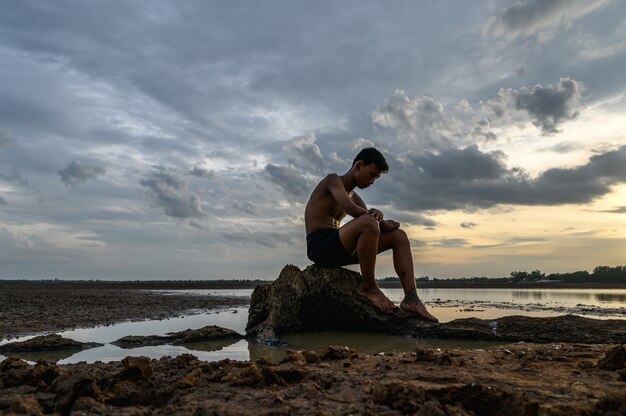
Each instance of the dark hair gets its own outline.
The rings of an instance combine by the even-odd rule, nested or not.
[[[373,163],[383,172],[381,173],[385,173],[390,169],[383,155],[376,149],[372,147],[368,147],[360,151],[355,158],[352,165],[353,167],[357,161],[362,161],[366,165]]]

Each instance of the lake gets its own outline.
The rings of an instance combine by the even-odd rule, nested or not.
[[[244,340],[224,340],[181,346],[170,345],[123,349],[109,343],[128,335],[161,335],[190,328],[194,329],[209,325],[216,325],[232,329],[243,334],[247,320],[247,308],[240,307],[156,321],[126,322],[113,325],[59,332],[62,336],[84,342],[98,342],[106,345],[76,353],[63,352],[20,354],[24,358],[33,362],[40,358],[66,363],[122,360],[125,356],[147,356],[153,358],[191,353],[204,360],[213,361],[227,358],[239,360],[257,359],[265,354],[275,361],[284,356],[285,348],[270,348]],[[474,317],[490,319],[511,315],[520,315],[541,317],[571,314],[600,319],[626,319],[626,289],[465,289],[431,288],[419,290],[419,295],[431,312],[443,322],[461,318]],[[440,348],[484,348],[498,343],[479,341],[427,340],[388,335],[352,332],[313,332],[301,334],[292,334],[282,337],[292,349],[318,350],[330,345],[346,345],[354,347],[361,352],[372,354],[393,351],[413,351],[416,346]],[[249,297],[253,289],[230,289],[226,290],[190,290],[162,291],[171,294],[236,296]],[[403,296],[402,289],[382,289],[393,302],[399,303]],[[11,341],[20,341],[33,337],[29,336]],[[0,345],[8,341],[1,340]],[[0,354],[0,360],[6,358]]]

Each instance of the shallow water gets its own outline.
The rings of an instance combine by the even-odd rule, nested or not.
[[[225,340],[191,344],[184,346],[168,345],[123,349],[109,343],[128,335],[162,335],[187,329],[196,329],[208,325],[218,325],[244,334],[247,320],[247,307],[240,307],[168,319],[137,322],[125,322],[114,325],[59,332],[62,336],[83,342],[98,342],[106,345],[79,352],[68,351],[20,354],[23,358],[33,362],[40,358],[65,364],[70,363],[120,360],[127,356],[147,356],[153,358],[191,353],[204,360],[213,361],[227,358],[238,360],[256,359],[265,355],[276,361],[284,356],[285,348],[270,348],[244,340]],[[443,322],[461,318],[474,317],[489,319],[510,315],[519,315],[545,317],[570,313],[600,319],[626,319],[626,289],[613,290],[537,289],[420,289],[419,294],[431,312]],[[330,345],[346,345],[354,347],[358,351],[371,354],[393,351],[402,352],[415,350],[415,346],[441,348],[479,348],[498,344],[494,342],[442,340],[426,340],[379,334],[351,332],[311,332],[302,334],[290,334],[283,337],[291,349],[319,350]],[[230,289],[226,290],[201,290],[165,291],[170,293],[194,295],[203,294],[250,297],[252,289]],[[382,289],[390,299],[399,304],[403,296],[402,289]],[[16,341],[27,340],[30,336],[11,340]],[[3,339],[0,344],[9,342]],[[6,358],[0,354],[0,360]]]

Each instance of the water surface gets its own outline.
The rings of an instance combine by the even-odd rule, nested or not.
[[[106,345],[76,353],[68,351],[22,354],[22,357],[33,362],[40,358],[61,363],[70,363],[120,360],[127,356],[147,356],[152,358],[171,357],[186,353],[190,353],[204,360],[213,361],[227,358],[238,360],[256,359],[264,355],[277,361],[284,356],[285,348],[270,348],[244,340],[222,340],[178,346],[168,345],[123,349],[109,343],[128,335],[162,335],[187,329],[196,329],[208,325],[216,325],[231,329],[243,334],[247,320],[247,307],[239,307],[161,320],[151,320],[139,322],[125,322],[113,325],[60,332],[61,336],[83,342],[98,342]],[[510,315],[519,315],[545,317],[570,313],[593,318],[608,319],[626,319],[626,289],[592,289],[447,289],[419,289],[420,296],[434,315],[444,322],[460,318],[474,317],[489,319]],[[480,341],[426,340],[381,334],[350,332],[309,332],[301,334],[287,334],[283,338],[291,349],[319,350],[330,345],[345,345],[353,347],[358,351],[371,354],[390,351],[403,352],[413,351],[415,347],[454,348],[483,348],[497,343]],[[228,289],[224,290],[172,290],[163,292],[175,294],[230,296],[250,297],[252,289]],[[397,304],[403,298],[403,289],[383,289],[387,296]],[[33,337],[29,336],[10,341],[20,341]]]

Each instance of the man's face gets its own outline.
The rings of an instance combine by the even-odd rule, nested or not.
[[[358,167],[356,177],[357,185],[361,190],[368,187],[374,183],[376,179],[380,177],[382,173],[381,169],[375,164],[371,163],[367,165],[363,165],[361,161]]]

